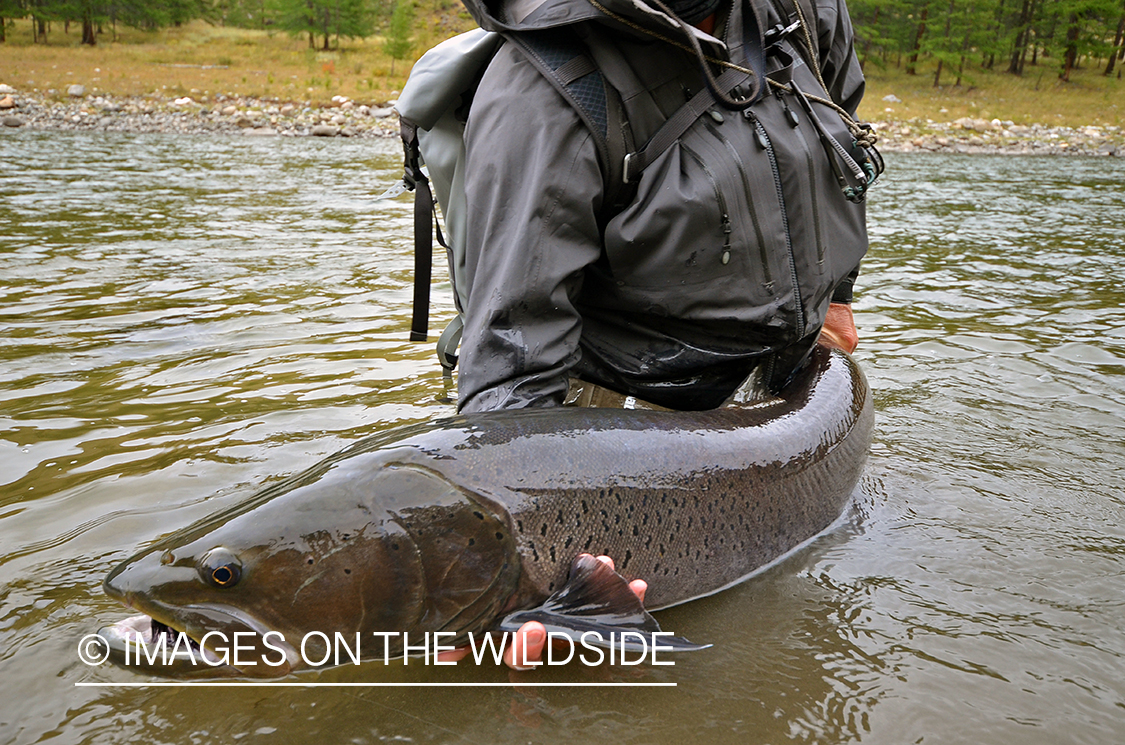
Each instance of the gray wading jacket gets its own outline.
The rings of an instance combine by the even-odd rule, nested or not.
[[[466,127],[468,220],[466,280],[469,288],[459,376],[460,408],[465,412],[562,404],[571,374],[670,408],[699,409],[720,405],[759,363],[768,362],[771,381],[782,381],[812,348],[834,290],[856,270],[867,247],[864,209],[841,194],[819,135],[793,94],[766,93],[746,114],[714,107],[640,174],[631,203],[607,216],[605,167],[593,136],[576,111],[510,41],[498,51],[477,89]],[[704,84],[696,57],[640,28],[674,40],[685,38],[669,18],[635,0],[598,0],[618,20],[614,21],[587,0],[464,0],[485,30],[516,31],[568,26],[578,32],[601,71],[619,91],[633,139],[639,147]],[[817,30],[823,76],[832,98],[854,114],[865,85],[853,51],[852,30],[843,0],[818,0]],[[717,58],[744,62],[744,30],[769,28],[782,21],[768,0],[739,0],[721,11],[717,38],[698,32],[704,51]],[[765,62],[771,78],[796,80],[802,91],[828,97],[789,40]],[[815,102],[817,116],[845,144],[852,140],[836,112]]]

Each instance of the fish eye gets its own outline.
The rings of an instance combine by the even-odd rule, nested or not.
[[[228,588],[237,584],[241,576],[241,563],[236,555],[227,549],[220,547],[209,550],[198,563],[198,570],[204,582],[214,587],[223,588]]]

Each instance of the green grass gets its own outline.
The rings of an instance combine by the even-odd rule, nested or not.
[[[952,121],[962,118],[1011,120],[1017,124],[1041,124],[1055,126],[1099,125],[1125,127],[1125,80],[1103,76],[1105,61],[1088,62],[1072,73],[1070,83],[1058,81],[1058,68],[1053,60],[1047,63],[1029,67],[1022,77],[994,71],[972,69],[960,86],[954,86],[955,75],[944,73],[941,88],[933,87],[934,66],[919,65],[918,75],[909,76],[901,68],[889,67],[884,70],[869,64],[867,71],[868,87],[860,112],[863,118],[873,121],[904,121],[915,120]],[[886,102],[883,97],[895,95],[902,102]]]
[[[198,21],[181,27],[149,32],[119,27],[116,42],[107,28],[95,47],[83,46],[73,25],[68,36],[58,23],[49,34],[47,44],[33,44],[30,21],[24,19],[9,28],[7,42],[0,44],[0,81],[21,90],[55,91],[62,97],[71,84],[81,84],[91,93],[118,95],[191,95],[199,99],[221,94],[324,103],[339,94],[358,101],[379,102],[396,96],[414,60],[398,61],[391,76],[391,58],[382,52],[383,40],[380,36],[354,40],[342,39],[338,50],[309,49],[307,37],[293,38],[284,33],[217,27]],[[443,14],[418,25],[415,38],[415,56],[442,39],[474,26],[464,12]]]

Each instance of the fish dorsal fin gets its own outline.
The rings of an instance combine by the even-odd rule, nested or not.
[[[576,642],[607,648],[611,645],[633,651],[641,650],[644,644],[651,646],[657,644],[671,651],[682,651],[704,649],[711,645],[697,645],[681,637],[665,636],[656,620],[647,612],[624,578],[603,562],[588,554],[581,554],[573,561],[567,583],[538,607],[514,612],[502,620],[500,630],[514,632],[527,621],[540,621],[550,633],[566,635]],[[652,637],[655,632],[662,632],[660,637]],[[623,637],[621,632],[633,632]]]

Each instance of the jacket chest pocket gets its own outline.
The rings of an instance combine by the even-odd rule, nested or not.
[[[619,287],[635,288],[660,297],[660,303],[673,315],[696,312],[711,299],[715,304],[771,305],[792,287],[786,268],[786,233],[777,182],[767,152],[759,146],[752,122],[737,114],[708,112],[642,173],[633,202],[608,223],[605,242],[608,264]]]

